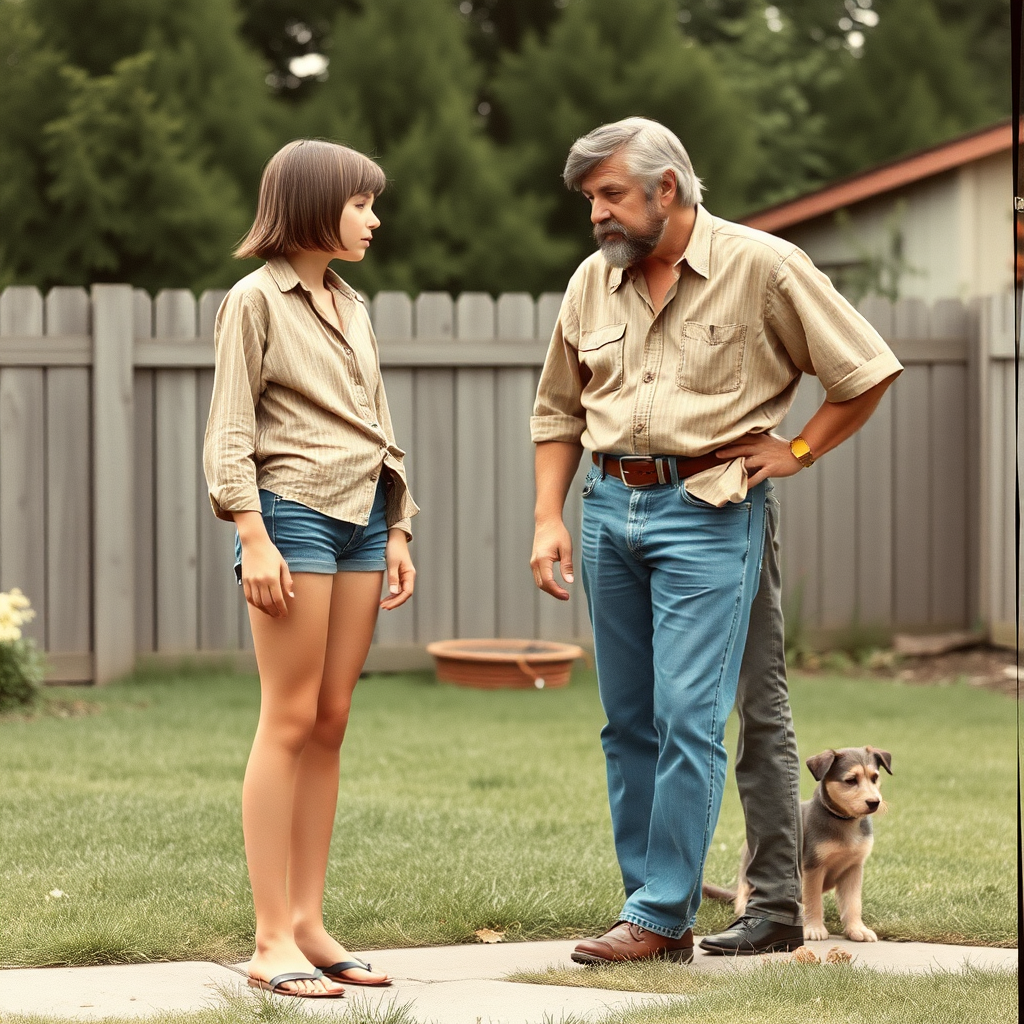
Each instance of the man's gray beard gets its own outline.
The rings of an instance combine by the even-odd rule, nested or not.
[[[650,217],[648,230],[641,232],[630,231],[618,222],[614,220],[602,222],[594,227],[594,237],[607,263],[613,267],[626,268],[634,265],[649,256],[661,241],[667,226],[667,218],[661,219]],[[605,237],[614,232],[620,236],[615,238]]]

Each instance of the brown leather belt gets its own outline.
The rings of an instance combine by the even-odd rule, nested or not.
[[[673,456],[621,456],[603,455],[603,466],[605,472],[621,479],[627,487],[638,488],[672,483],[671,465]],[[684,479],[697,473],[723,464],[724,460],[720,459],[713,452],[696,458],[674,457],[677,470],[677,479]],[[602,457],[599,453],[593,453],[593,463],[601,467]]]

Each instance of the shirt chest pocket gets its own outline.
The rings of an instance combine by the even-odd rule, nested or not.
[[[585,383],[588,391],[595,392],[605,392],[617,390],[623,385],[623,354],[626,323],[619,323],[583,331],[578,344],[578,355],[580,363],[589,371],[589,381]]]
[[[684,322],[676,380],[677,386],[685,390],[707,395],[723,394],[739,390],[743,380],[743,367],[747,325],[707,325],[692,321]]]

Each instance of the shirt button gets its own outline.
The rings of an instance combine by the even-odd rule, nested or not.
[[[644,383],[651,383],[654,379],[654,374],[649,371],[644,374],[643,379]]]

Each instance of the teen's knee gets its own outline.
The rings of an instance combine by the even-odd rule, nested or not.
[[[350,703],[325,705],[318,708],[317,716],[311,735],[311,741],[326,746],[340,746],[344,738],[349,718],[350,708]]]

